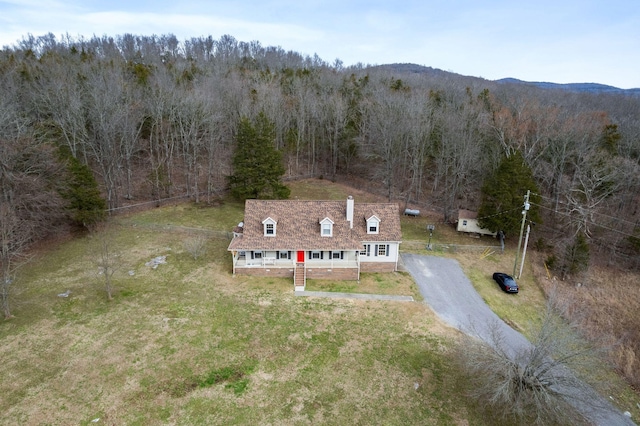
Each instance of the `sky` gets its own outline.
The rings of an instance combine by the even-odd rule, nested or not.
[[[207,1],[203,0],[118,0],[105,1],[85,0],[0,0],[0,46],[12,46],[28,35],[39,36],[52,32],[58,40],[67,34],[73,38],[99,36],[174,34],[181,42],[193,37],[230,35],[239,41],[259,41],[262,46],[276,46],[310,56],[315,54],[332,65],[337,58],[346,66],[360,64],[412,63],[491,80],[510,77],[522,80],[561,83],[600,83],[626,89],[640,87],[640,0],[538,0],[534,1],[502,0],[260,0]]]

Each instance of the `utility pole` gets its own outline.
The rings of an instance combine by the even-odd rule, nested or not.
[[[529,237],[531,228],[531,225],[527,224],[527,230],[523,249],[522,258],[519,271],[518,278],[522,276],[524,264],[525,261],[528,244]]]
[[[529,200],[530,194],[530,190],[527,190],[527,194],[525,195],[525,199],[522,214],[522,220],[519,239],[514,265],[513,276],[514,278],[518,278],[516,275],[518,260],[520,252],[524,230],[524,226],[526,222],[527,213],[530,207]]]

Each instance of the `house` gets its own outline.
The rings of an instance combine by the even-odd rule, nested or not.
[[[232,255],[234,274],[293,277],[296,289],[303,289],[307,278],[347,280],[358,280],[361,272],[389,272],[397,270],[401,237],[399,210],[397,203],[356,203],[351,196],[345,201],[251,200],[246,200],[244,220],[234,230],[234,236],[228,248]]]
[[[496,233],[484,228],[482,228],[478,225],[477,212],[462,209],[458,211],[457,232],[475,233],[473,234],[496,236]]]

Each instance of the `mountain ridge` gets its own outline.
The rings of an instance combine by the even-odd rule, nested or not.
[[[574,92],[603,93],[618,93],[636,95],[640,95],[640,88],[623,89],[613,86],[597,83],[564,83],[542,82],[533,82],[525,81],[513,78],[503,78],[495,81],[496,83],[503,84],[518,84],[529,85],[544,89],[556,89]]]
[[[543,89],[556,90],[561,90],[569,92],[590,93],[598,94],[603,93],[625,94],[627,95],[640,96],[640,88],[623,89],[613,86],[597,83],[567,83],[537,82],[525,81],[510,77],[494,80],[486,80],[499,84],[506,84],[527,85]],[[387,69],[396,72],[416,74],[424,74],[444,76],[446,75],[453,76],[483,79],[480,77],[468,76],[427,66],[410,63],[393,63],[383,65],[373,66],[369,68]]]

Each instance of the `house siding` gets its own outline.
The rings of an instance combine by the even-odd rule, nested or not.
[[[459,232],[472,233],[484,235],[496,236],[496,233],[484,228],[482,228],[478,225],[478,221],[475,219],[460,219],[458,223],[457,230]]]
[[[360,255],[360,261],[364,263],[365,262],[382,262],[380,263],[390,262],[395,264],[398,258],[399,254],[399,244],[396,242],[364,242],[364,245],[369,245],[369,255]],[[380,245],[385,246],[386,255],[378,255],[378,250],[377,250]]]
[[[496,233],[484,228],[480,228],[477,217],[477,212],[461,209],[458,213],[458,221],[456,229],[459,232],[471,233],[481,235],[485,235],[496,236]]]

